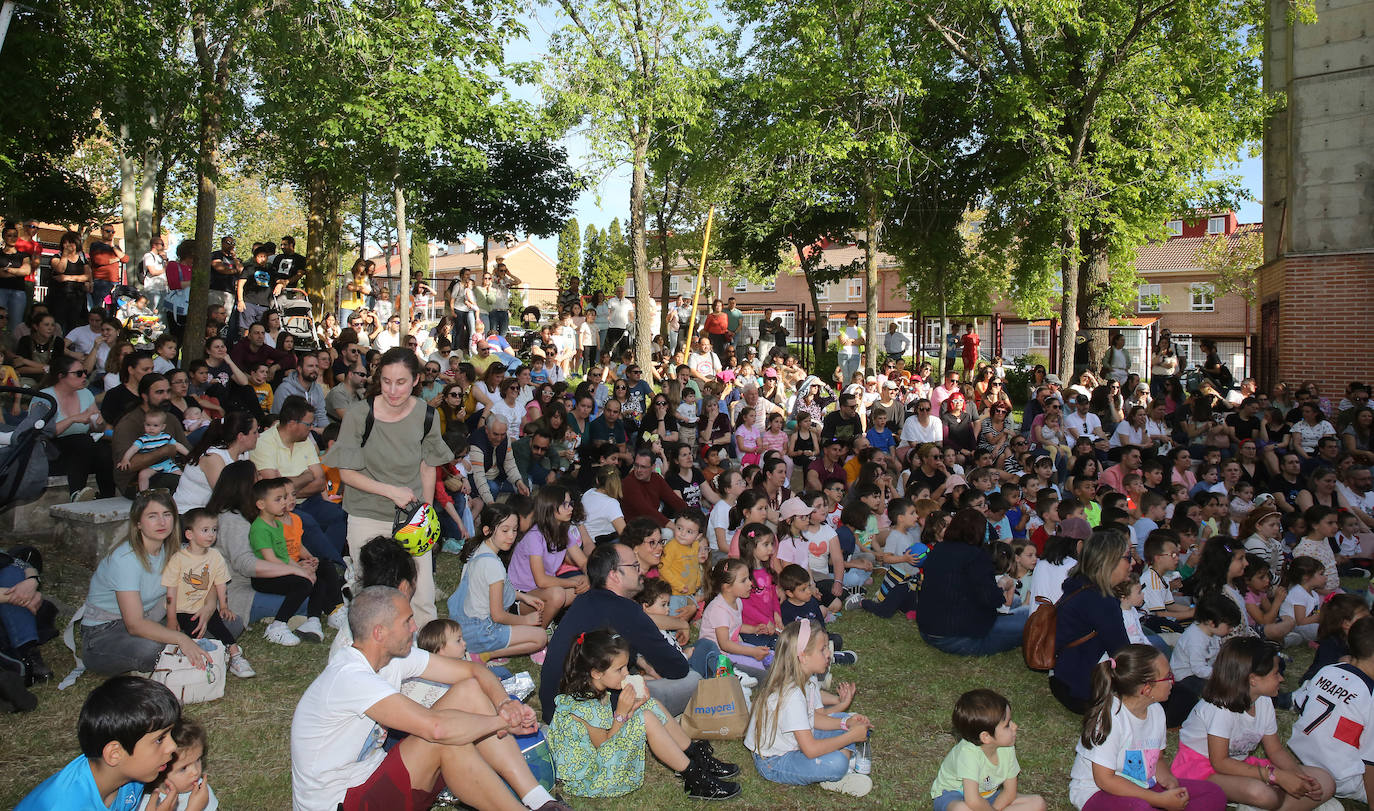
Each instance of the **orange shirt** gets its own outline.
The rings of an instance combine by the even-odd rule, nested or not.
[[[303,523],[299,516],[292,513],[287,513],[283,520],[282,528],[287,547],[288,553],[292,561],[298,561],[302,558],[303,535]]]

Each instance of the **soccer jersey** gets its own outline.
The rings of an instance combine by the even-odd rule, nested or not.
[[[1153,568],[1147,568],[1140,578],[1140,583],[1142,587],[1143,607],[1146,611],[1152,612],[1161,611],[1175,602],[1173,595],[1166,582]]]
[[[1337,782],[1339,796],[1354,796],[1354,784],[1359,783],[1359,799],[1364,799],[1362,782],[1366,766],[1374,763],[1374,680],[1351,664],[1339,663],[1322,668],[1304,687],[1300,717],[1294,724],[1289,746],[1305,764],[1326,769]]]

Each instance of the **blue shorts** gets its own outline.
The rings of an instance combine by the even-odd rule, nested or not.
[[[469,651],[476,653],[485,653],[504,649],[510,644],[511,634],[511,626],[498,623],[488,617],[476,619],[466,619],[460,623],[463,630],[463,638]]]
[[[671,595],[669,606],[670,613],[675,613],[684,607],[694,602],[693,598],[683,595]]]
[[[962,791],[956,790],[948,790],[933,800],[933,807],[934,811],[946,811],[955,801],[964,801],[964,795]],[[995,802],[1000,794],[1001,790],[1000,788],[991,795],[984,798],[990,805]]]

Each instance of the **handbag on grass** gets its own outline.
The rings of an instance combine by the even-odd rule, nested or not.
[[[208,661],[204,669],[196,668],[176,645],[170,644],[164,648],[150,677],[168,687],[183,705],[212,701],[222,697],[225,689],[226,665],[225,647],[215,640],[203,639],[196,642],[207,653]]]
[[[681,726],[692,739],[730,740],[744,738],[749,720],[749,712],[743,689],[737,676],[729,674],[700,680],[681,717]]]

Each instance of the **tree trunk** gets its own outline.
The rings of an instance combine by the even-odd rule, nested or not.
[[[629,231],[631,264],[635,287],[635,363],[647,371],[651,368],[652,296],[650,289],[645,231],[647,156],[650,133],[649,124],[641,122],[633,148],[633,163],[630,199],[630,214]]]
[[[825,343],[821,336],[822,321],[817,285],[814,281],[811,274],[811,268],[805,255],[805,246],[798,244],[793,245],[797,254],[807,285],[813,308],[812,312],[813,316],[811,333],[812,365],[811,371],[815,373],[815,365],[825,348]],[[804,329],[805,324],[797,324],[798,330]]]
[[[130,154],[133,148],[129,141],[129,127],[125,124],[120,126],[119,144],[120,148],[119,168],[120,178],[120,213],[123,230],[123,248],[130,258],[128,271],[132,271],[147,249],[141,246],[138,231],[138,192],[141,175],[139,166]]]
[[[158,185],[158,178],[162,161],[161,143],[155,139],[149,141],[144,147],[137,203],[137,228],[139,240],[139,247],[144,252],[136,254],[130,253],[131,258],[138,266],[138,282],[142,284],[143,269],[140,263],[142,256],[150,249],[152,240],[158,237],[159,233],[154,230],[154,224]]]
[[[197,165],[197,179],[198,183],[195,226],[196,246],[182,354],[184,362],[204,357],[205,334],[210,274],[210,256],[215,247],[215,228],[222,92],[218,87],[203,92],[202,120]]]
[[[867,231],[865,243],[865,301],[866,305],[864,365],[867,373],[874,373],[877,368],[878,346],[878,312],[877,308],[879,281],[877,258],[880,224],[878,217],[878,206],[877,193],[873,186],[871,170],[866,170],[868,185],[866,192],[865,226]]]
[[[397,298],[396,312],[401,322],[402,335],[409,334],[409,317],[410,260],[408,246],[405,193],[401,184],[401,174],[399,164],[399,153],[393,157],[395,161],[392,172],[392,187],[395,203],[397,241],[396,239],[397,250],[400,266],[400,294]]]
[[[943,384],[944,374],[948,371],[945,367],[947,353],[946,344],[949,331],[947,296],[944,271],[940,271],[939,276],[940,281],[938,291],[940,326],[940,341],[937,350],[936,377]]]
[[[327,266],[324,261],[323,250],[325,239],[325,229],[327,182],[323,172],[315,171],[309,176],[307,184],[306,266],[305,287],[312,300],[317,311],[323,312],[331,302],[323,294]]]
[[[160,235],[163,233],[163,221],[165,217],[165,200],[167,180],[173,157],[164,145],[164,150],[160,156],[160,164],[157,177],[153,208],[152,233]],[[169,254],[174,257],[173,246],[168,245]]]
[[[1110,268],[1107,238],[1086,228],[1080,236],[1082,258],[1079,264],[1080,279],[1078,293],[1078,307],[1081,330],[1085,331],[1088,369],[1097,369],[1109,346],[1110,306],[1109,296]],[[1070,374],[1076,375],[1076,370],[1071,370]]]
[[[1069,220],[1065,218],[1062,222],[1059,242],[1061,283],[1062,287],[1058,355],[1058,374],[1072,376],[1077,333],[1077,305],[1079,284],[1078,233]]]
[[[324,241],[321,296],[324,302],[337,302],[342,261],[342,255],[344,216],[343,203],[337,194],[331,194],[328,201]]]
[[[669,310],[671,297],[669,291],[671,279],[671,259],[667,235],[667,223],[661,215],[657,218],[661,285],[661,293],[660,332],[664,337],[665,347],[671,347],[671,342],[668,333]],[[687,353],[684,352],[684,360]]]

